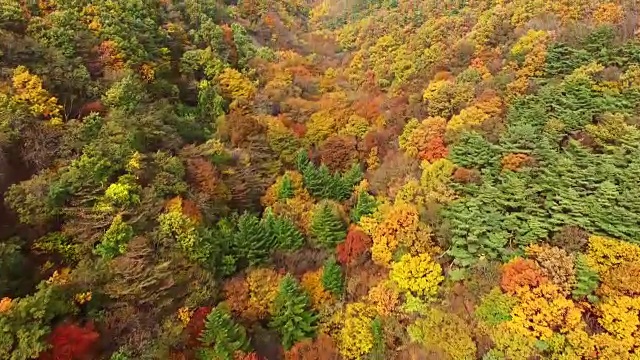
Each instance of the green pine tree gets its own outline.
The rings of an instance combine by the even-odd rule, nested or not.
[[[267,208],[263,216],[263,224],[268,234],[276,248],[283,250],[296,250],[302,247],[304,243],[304,236],[292,221],[286,218],[275,216],[270,208]]]
[[[202,348],[198,352],[198,358],[202,360],[209,360],[213,359],[220,360],[233,360],[234,353],[238,351],[249,352],[250,348],[249,342],[244,328],[233,320],[229,311],[223,304],[220,304],[207,315],[205,322],[205,327],[199,338],[202,344]]]
[[[344,279],[341,266],[336,262],[335,258],[331,257],[325,263],[323,268],[322,279],[322,283],[324,288],[337,296],[341,296],[344,291]]]
[[[238,251],[240,257],[247,261],[248,265],[255,265],[265,261],[269,256],[274,246],[273,237],[270,237],[264,226],[256,216],[252,214],[246,213],[239,217],[237,227],[237,231],[235,235],[235,247]]]
[[[317,244],[328,248],[332,248],[345,239],[346,235],[346,229],[345,225],[336,213],[331,204],[327,202],[319,204],[314,213],[311,225],[311,233],[316,240]]]
[[[282,181],[279,188],[278,187],[277,196],[279,200],[281,200],[291,198],[294,196],[294,189],[293,184],[291,180],[288,175],[284,175],[282,179]]]
[[[580,299],[586,297],[590,302],[594,302],[598,299],[593,293],[598,287],[600,280],[598,274],[587,265],[584,255],[579,255],[576,259],[575,263],[576,273],[576,283],[572,294],[575,299]]]
[[[349,189],[349,196],[352,188],[356,185],[362,180],[364,175],[361,167],[359,163],[354,163],[350,169],[342,175],[342,180]]]
[[[362,191],[358,194],[356,203],[350,214],[351,220],[356,223],[359,222],[360,218],[367,215],[373,214],[376,209],[377,205],[375,198],[371,195],[364,191]]]
[[[303,290],[295,279],[290,275],[288,275],[281,281],[278,293],[274,302],[273,312],[273,316],[269,326],[280,334],[283,346],[288,350],[296,343],[307,338],[311,338],[315,335],[317,316],[312,310],[310,300],[308,296]]]
[[[385,359],[385,345],[383,325],[380,317],[376,317],[371,323],[371,328],[374,340],[373,347],[371,351],[371,360],[380,360]]]

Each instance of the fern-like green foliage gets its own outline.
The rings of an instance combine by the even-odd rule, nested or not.
[[[311,226],[311,233],[318,245],[328,248],[332,248],[345,239],[346,235],[346,227],[343,221],[341,220],[333,206],[328,202],[324,202],[319,204],[313,215]]]
[[[451,246],[448,252],[459,266],[468,266],[481,257],[492,259],[506,259],[520,248],[546,239],[553,232],[570,225],[578,226],[592,233],[598,233],[633,242],[640,238],[640,198],[640,192],[635,184],[640,183],[640,144],[631,132],[616,145],[609,146],[603,151],[594,151],[569,138],[574,132],[591,124],[593,119],[609,113],[626,114],[632,112],[632,101],[626,98],[629,94],[596,91],[588,69],[566,78],[563,82],[544,85],[536,93],[517,100],[507,112],[507,128],[495,145],[476,133],[465,133],[450,149],[450,159],[459,166],[480,169],[483,176],[480,184],[453,185],[461,197],[446,205],[441,213],[451,229]],[[535,160],[535,164],[516,171],[500,171],[500,157],[507,153],[526,153]],[[561,149],[557,144],[564,135],[566,141]]]
[[[269,237],[271,237],[274,244],[277,249],[292,251],[301,248],[304,244],[304,236],[292,221],[286,218],[275,216],[269,207],[268,207],[263,215],[262,222]]]
[[[495,288],[482,298],[480,305],[475,309],[475,315],[477,319],[490,326],[495,326],[503,322],[511,320],[511,312],[514,306],[517,304],[518,300],[506,294],[503,294],[499,288]]]
[[[476,132],[465,132],[454,146],[450,149],[450,158],[456,165],[467,168],[490,168],[496,166],[499,159],[499,152],[497,148],[486,140],[484,137]]]
[[[245,213],[239,217],[237,224],[237,231],[234,237],[236,241],[234,245],[238,250],[240,257],[246,261],[250,265],[255,265],[263,262],[267,260],[274,246],[274,239],[268,233],[258,218],[254,214]]]
[[[304,339],[311,338],[315,335],[317,318],[318,316],[312,311],[310,299],[298,283],[291,275],[287,275],[281,281],[277,295],[273,305],[273,316],[269,324],[270,327],[278,332],[281,337],[282,345],[288,350],[296,343]]]
[[[208,360],[212,359],[221,360],[234,360],[234,355],[237,351],[248,352],[251,350],[245,329],[234,321],[228,309],[221,303],[209,313],[205,320],[205,326],[199,338],[202,345],[197,354],[199,360]]]
[[[351,220],[355,223],[359,222],[360,218],[367,215],[373,214],[377,206],[377,202],[374,197],[365,191],[361,191],[357,197],[356,203],[352,209],[350,214]]]
[[[341,296],[344,291],[344,278],[341,267],[333,257],[330,257],[325,263],[323,268],[322,277],[322,283],[324,288],[337,296]]]
[[[554,43],[549,46],[547,52],[545,74],[550,77],[569,74],[579,67],[586,65],[592,62],[596,62],[605,66],[615,66],[619,68],[625,68],[634,63],[638,63],[640,52],[640,47],[637,41],[630,41],[616,46],[615,35],[615,30],[608,26],[603,26],[596,29],[584,38],[582,42],[574,47],[561,43]]]
[[[281,200],[291,198],[294,196],[294,189],[293,184],[291,180],[288,175],[284,175],[281,182],[280,186],[277,190],[277,196],[279,200]]]
[[[589,301],[594,302],[597,300],[597,296],[593,295],[599,285],[600,279],[598,274],[588,266],[584,255],[578,255],[575,262],[576,276],[576,283],[572,293],[574,299],[581,299],[586,297]]]
[[[303,181],[305,186],[313,196],[324,199],[331,199],[341,201],[348,199],[351,195],[352,190],[355,185],[362,180],[363,176],[362,170],[359,164],[354,164],[350,170],[343,174],[336,173],[332,174],[324,164],[317,168],[311,163],[305,151],[301,151],[296,158],[296,164],[303,177]]]

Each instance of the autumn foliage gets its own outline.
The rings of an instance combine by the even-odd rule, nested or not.
[[[522,288],[535,288],[547,280],[542,273],[539,267],[531,260],[519,258],[515,258],[502,267],[502,276],[500,282],[501,287],[505,292],[514,293]]]
[[[95,330],[93,324],[89,323],[83,326],[73,324],[63,324],[56,327],[49,336],[49,341],[52,349],[39,357],[44,360],[87,360],[93,358],[93,351],[100,335]]]
[[[337,259],[341,264],[347,265],[352,263],[368,250],[371,245],[371,238],[362,231],[356,228],[351,228],[347,234],[345,241],[337,245],[336,249]]]

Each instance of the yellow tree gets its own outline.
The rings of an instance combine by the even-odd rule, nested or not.
[[[14,93],[13,100],[17,103],[25,105],[34,115],[46,117],[52,124],[58,124],[62,122],[62,106],[59,105],[57,99],[49,94],[47,90],[43,88],[42,80],[37,75],[31,74],[29,70],[23,66],[19,66],[13,71],[12,84]]]

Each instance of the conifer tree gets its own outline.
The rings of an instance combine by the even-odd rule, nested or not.
[[[282,345],[288,350],[296,343],[307,338],[311,338],[315,335],[317,316],[311,309],[311,303],[309,297],[302,289],[298,283],[291,275],[287,275],[281,282],[274,304],[273,317],[269,324],[270,327],[278,332],[281,337]]]
[[[337,296],[342,296],[344,289],[344,279],[341,267],[336,261],[335,258],[331,257],[325,263],[323,268],[322,277],[322,283],[324,288]]]
[[[228,310],[223,304],[220,304],[207,315],[205,322],[205,326],[199,338],[202,345],[197,354],[199,359],[204,360],[216,359],[223,360],[233,360],[235,353],[239,351],[246,352],[250,352],[250,345],[244,328],[233,320]]]
[[[286,218],[275,216],[269,207],[267,208],[263,216],[263,224],[268,235],[272,239],[271,241],[275,246],[276,248],[284,250],[295,250],[301,248],[304,243],[304,236],[292,221]]]
[[[348,171],[343,174],[342,179],[343,183],[349,188],[349,194],[351,193],[351,189],[360,182],[363,178],[363,173],[360,164],[356,162],[352,166]]]
[[[288,175],[284,175],[282,179],[282,181],[279,188],[277,192],[278,199],[281,200],[291,198],[294,196],[294,191],[293,184],[291,180]]]
[[[373,214],[377,206],[375,198],[366,192],[362,191],[358,194],[356,203],[350,214],[351,220],[356,223],[359,222],[360,218],[367,215]]]
[[[311,225],[311,233],[316,240],[317,244],[328,248],[332,248],[336,245],[344,240],[346,236],[346,229],[345,225],[336,213],[331,204],[327,202],[319,204],[314,213]]]
[[[245,213],[238,219],[237,232],[235,235],[235,245],[241,257],[245,259],[249,265],[254,265],[265,261],[269,256],[274,245],[273,241],[273,237],[270,237],[258,218],[254,214]]]
[[[585,259],[584,255],[579,255],[576,259],[575,263],[576,273],[576,283],[572,294],[575,299],[581,299],[585,297],[590,301],[594,301],[598,299],[593,293],[598,287],[600,280],[599,275],[592,269],[588,265]]]

